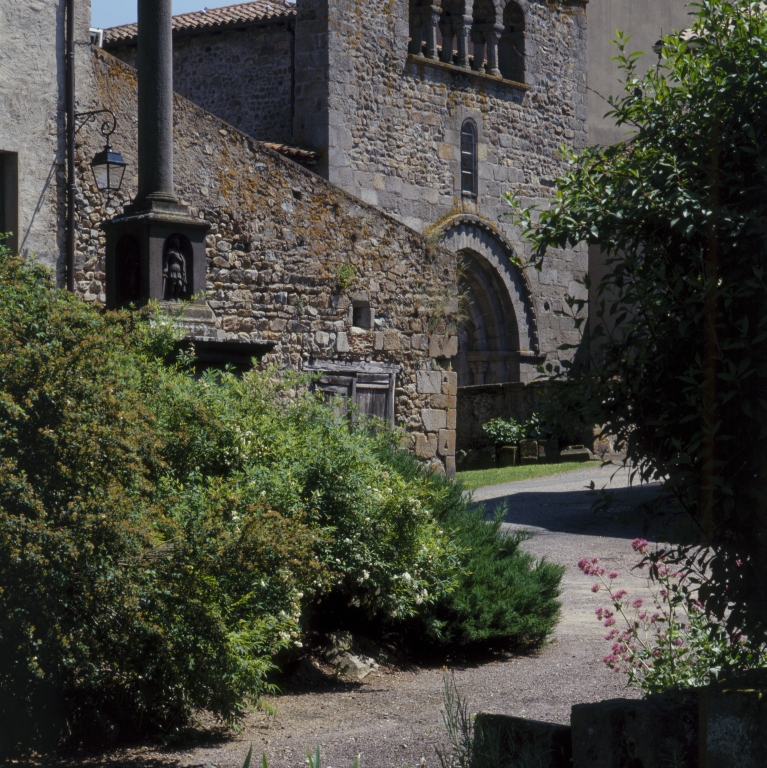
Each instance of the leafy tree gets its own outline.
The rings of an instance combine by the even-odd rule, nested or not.
[[[508,198],[533,245],[532,261],[539,269],[549,249],[582,242],[600,245],[607,256],[607,274],[596,288],[596,325],[584,328],[584,299],[569,297],[566,311],[584,331],[589,364],[548,365],[552,377],[570,380],[575,386],[560,388],[559,407],[582,424],[603,424],[603,434],[614,435],[643,480],[662,479],[697,526],[707,549],[697,557],[694,548],[679,548],[677,558],[698,572],[707,608],[757,639],[767,632],[767,389],[767,16],[761,3],[748,0],[703,0],[697,7],[690,32],[664,38],[661,64],[640,75],[638,54],[625,54],[626,37],[618,35],[619,63],[625,76],[625,93],[611,102],[611,115],[630,132],[625,142],[568,154],[570,166],[547,210],[524,210],[509,194]]]

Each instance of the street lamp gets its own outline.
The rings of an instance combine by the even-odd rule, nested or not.
[[[104,149],[95,155],[91,163],[92,170],[97,186],[103,197],[108,201],[120,190],[127,164],[120,153],[112,149],[108,140]]]
[[[109,139],[116,129],[117,119],[113,112],[106,109],[76,114],[76,118],[82,121],[76,129],[75,134],[86,124],[95,120],[97,116],[104,115],[100,130],[106,141],[104,149],[96,154],[90,164],[96,184],[101,194],[107,203],[120,190],[127,164],[120,153],[113,149]]]

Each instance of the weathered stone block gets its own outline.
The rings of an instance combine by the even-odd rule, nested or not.
[[[424,458],[435,458],[437,451],[437,435],[435,434],[424,435],[420,433],[416,435],[415,444],[415,451],[418,456]]]
[[[457,336],[452,336],[435,335],[430,338],[429,355],[435,358],[450,358],[457,355],[458,349]]]
[[[447,419],[447,413],[445,410],[437,409],[422,409],[421,412],[422,421],[427,432],[437,432],[440,430],[446,429]]]
[[[536,463],[538,460],[538,445],[537,441],[530,439],[526,439],[519,442],[519,458],[521,464],[525,464]]]
[[[374,349],[377,351],[383,350],[384,346],[384,332],[374,332]]]
[[[441,371],[418,370],[416,374],[417,390],[418,394],[437,394],[441,392]]]
[[[456,429],[457,419],[457,410],[453,408],[446,411],[447,415],[446,422],[446,429]]]
[[[443,456],[455,456],[456,434],[454,430],[443,429],[439,431],[439,453]]]
[[[767,673],[763,670],[747,673],[742,677],[702,690],[699,699],[700,746],[699,768],[762,768],[767,761]]]
[[[383,349],[386,351],[399,351],[402,347],[399,331],[391,330],[383,332]]]
[[[475,732],[472,752],[478,764],[499,765],[534,765],[541,768],[572,768],[572,743],[570,726],[526,719],[512,716],[481,712],[477,714],[475,722]]]
[[[344,332],[339,332],[337,336],[336,343],[336,348],[339,353],[344,353],[349,352],[350,349],[347,334]]]
[[[559,461],[559,448],[557,440],[542,440],[538,442],[538,460],[541,462],[554,463]]]
[[[502,446],[497,452],[497,465],[501,467],[509,467],[516,466],[518,462],[518,450],[517,446]]]
[[[457,372],[449,371],[442,371],[442,394],[451,395],[456,395],[458,383]]]
[[[456,461],[454,456],[445,457],[445,467],[446,475],[450,478],[455,478],[456,474]]]
[[[691,768],[696,765],[698,750],[698,708],[696,691],[651,696],[643,700],[614,699],[591,704],[573,705],[571,717],[573,756],[573,768],[622,768],[637,766],[644,768],[666,768],[669,764]]]
[[[582,445],[573,445],[559,452],[560,461],[573,462],[585,462],[594,458],[592,453]]]
[[[457,409],[457,396],[453,395],[449,395],[433,394],[430,399],[430,403],[432,407],[436,408],[453,409]]]

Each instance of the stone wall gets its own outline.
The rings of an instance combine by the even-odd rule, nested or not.
[[[200,32],[194,35],[174,33],[174,91],[188,98],[236,128],[261,141],[288,143],[292,142],[292,25],[292,19],[277,24],[253,25],[234,30],[217,32]],[[136,62],[136,45],[122,45],[109,51],[133,67]]]
[[[454,469],[457,374],[447,369],[457,347],[452,306],[433,305],[427,293],[435,283],[456,290],[456,261],[454,256],[396,221],[222,122],[179,96],[175,98],[175,175],[177,192],[193,214],[213,225],[208,238],[207,303],[214,313],[217,339],[274,343],[263,363],[300,370],[330,364],[399,365],[395,396],[395,421],[410,434],[411,444],[424,459],[437,458],[451,473]],[[94,58],[96,96],[122,117],[113,142],[128,162],[127,187],[113,205],[105,208],[92,184],[87,161],[100,141],[91,127],[84,130],[80,158],[78,289],[86,301],[104,301],[104,237],[96,222],[115,214],[136,190],[136,72],[101,51]],[[370,329],[352,326],[354,303],[368,305],[374,318]]]
[[[477,275],[494,259],[504,266],[491,266],[505,287],[493,286],[482,296],[469,296],[474,305],[501,303],[487,323],[501,327],[503,313],[513,313],[518,332],[496,344],[501,354],[523,354],[512,366],[491,364],[484,380],[531,380],[538,360],[525,361],[525,353],[560,358],[559,345],[579,342],[573,323],[556,315],[568,293],[585,299],[585,290],[576,281],[587,273],[586,249],[577,246],[552,255],[541,272],[520,269],[511,262],[528,257],[530,250],[508,216],[502,194],[512,190],[526,202],[544,205],[557,177],[564,169],[560,145],[583,147],[587,141],[586,18],[584,3],[524,0],[526,49],[525,83],[518,83],[408,53],[408,0],[373,3],[350,0],[297,0],[295,138],[328,155],[319,171],[348,191],[437,241],[452,239],[457,227],[464,232],[450,248],[471,253],[467,271]],[[460,133],[464,120],[473,119],[478,128],[478,194],[475,198],[461,194]],[[473,250],[470,240],[492,239],[491,255]],[[514,302],[515,282],[524,284],[524,306]],[[463,384],[472,383],[467,361],[460,368]],[[488,349],[493,339],[480,341],[477,350]],[[494,339],[505,334],[499,327],[493,330]],[[482,268],[472,264],[477,256]]]
[[[543,382],[533,383],[511,383],[467,386],[458,388],[457,449],[466,451],[484,447],[490,444],[482,429],[483,425],[494,418],[513,419],[521,423],[526,422],[534,412],[539,411],[547,396],[546,391],[549,385]]]
[[[11,211],[2,217],[7,227],[15,230],[11,244],[26,254],[35,254],[40,261],[58,271],[59,278],[63,279],[65,178],[64,91],[65,84],[64,39],[65,16],[63,0],[37,0],[28,2],[0,2],[0,153],[8,187],[2,195]],[[82,0],[76,3],[76,72],[88,93],[91,72],[89,49],[90,3]],[[92,109],[89,100],[77,105],[80,110]]]

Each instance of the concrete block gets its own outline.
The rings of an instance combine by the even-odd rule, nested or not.
[[[435,434],[424,435],[420,433],[416,435],[415,446],[415,452],[419,457],[428,459],[436,457],[437,447],[437,435]]]
[[[622,768],[637,766],[644,768],[665,768],[671,764],[691,768],[696,765],[698,750],[698,719],[697,692],[688,692],[660,694],[641,700],[614,699],[591,704],[573,705],[571,717],[573,756],[573,768]]]
[[[440,454],[443,456],[454,456],[456,447],[456,434],[454,430],[443,429],[439,431],[439,445],[438,449]]]
[[[420,370],[416,372],[417,390],[418,394],[439,394],[441,391],[441,371]]]
[[[482,712],[477,714],[475,722],[475,732],[472,752],[478,765],[534,765],[538,768],[572,768],[572,743],[570,726],[526,719],[513,716]]]
[[[521,464],[537,463],[538,459],[538,444],[536,440],[526,439],[519,441],[519,459]]]
[[[497,452],[497,465],[501,467],[509,467],[516,466],[518,462],[518,446],[502,446]]]
[[[437,432],[440,430],[446,429],[447,419],[447,411],[440,409],[421,409],[421,416],[424,427],[427,432]]]

